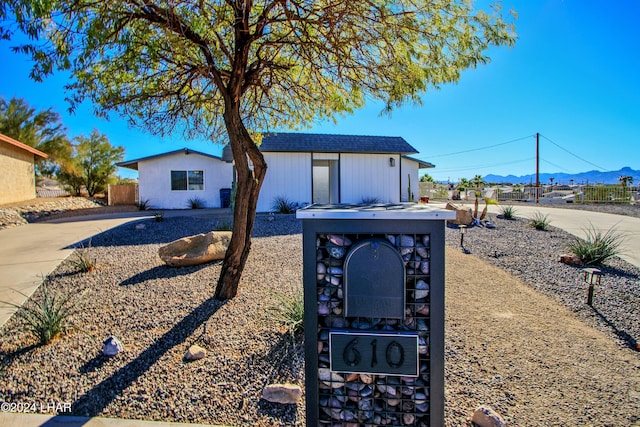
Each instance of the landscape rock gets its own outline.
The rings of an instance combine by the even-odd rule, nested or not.
[[[582,260],[577,256],[573,254],[564,254],[560,256],[560,262],[571,265],[582,265]]]
[[[192,266],[223,259],[230,242],[232,233],[229,231],[214,231],[209,233],[186,237],[176,240],[160,248],[158,252],[161,259],[168,265],[174,267]]]
[[[292,384],[269,384],[263,389],[262,398],[272,403],[287,404],[297,404],[302,396],[302,390],[299,386]]]
[[[485,405],[482,405],[476,409],[471,419],[471,422],[474,423],[480,427],[506,427],[506,424],[502,417],[490,407]]]
[[[207,356],[206,355],[206,350],[203,348],[195,344],[190,346],[184,356],[184,360],[189,361],[198,360],[202,359]]]
[[[456,212],[456,220],[448,220],[448,222],[457,225],[469,225],[473,222],[473,218],[472,209],[468,207],[460,206],[449,202],[445,205],[447,210],[452,210]]]
[[[114,356],[123,351],[123,346],[120,340],[116,337],[112,335],[105,340],[102,345],[102,353],[106,356],[110,357]]]

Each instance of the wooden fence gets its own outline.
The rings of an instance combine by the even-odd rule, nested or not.
[[[138,184],[119,184],[115,185],[108,185],[108,205],[134,205],[138,203]]]

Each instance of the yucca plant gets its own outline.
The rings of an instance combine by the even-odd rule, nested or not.
[[[276,213],[285,214],[289,214],[294,213],[297,208],[297,204],[291,201],[284,196],[279,196],[274,199],[272,206],[272,211]]]
[[[548,216],[538,211],[530,218],[531,224],[531,226],[537,230],[546,231],[547,231],[550,224],[550,219],[549,221]]]
[[[295,336],[301,334],[304,330],[304,299],[302,289],[298,289],[291,295],[275,291],[272,294],[278,303],[267,308],[270,319],[274,320],[286,327],[289,333]]]
[[[205,208],[205,203],[203,199],[196,197],[192,197],[194,198],[190,198],[187,202],[187,207],[191,209],[201,209]]]
[[[583,263],[589,265],[601,265],[611,257],[619,255],[622,251],[622,246],[626,237],[613,228],[611,228],[605,232],[598,230],[592,225],[584,230],[585,238],[576,237],[569,245],[569,250],[575,255],[580,258]]]
[[[46,345],[59,335],[73,328],[71,321],[71,317],[80,311],[80,297],[75,297],[70,294],[65,295],[52,291],[44,280],[41,286],[42,290],[42,294],[37,298],[33,298],[29,300],[22,306],[13,303],[1,302],[6,306],[13,307],[17,309],[15,316],[21,321],[18,327],[28,333],[37,340],[39,345]],[[28,298],[28,296],[19,292],[19,293]]]
[[[501,209],[501,214],[504,219],[508,219],[509,220],[515,219],[516,210],[514,206],[510,205],[506,205],[508,206],[502,206]]]
[[[151,208],[150,201],[149,199],[141,199],[137,204],[137,206],[138,210],[143,211],[149,210]]]

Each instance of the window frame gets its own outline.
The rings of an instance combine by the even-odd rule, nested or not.
[[[205,191],[205,179],[204,175],[205,171],[202,169],[194,169],[190,170],[170,170],[170,183],[171,191]],[[184,183],[184,188],[175,188],[177,185]],[[184,177],[174,178],[174,176],[179,174],[184,175]],[[196,183],[191,183],[192,181],[196,181]],[[196,174],[199,174],[199,178]]]

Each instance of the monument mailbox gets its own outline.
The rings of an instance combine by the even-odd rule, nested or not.
[[[445,219],[455,219],[455,212],[412,204],[388,205],[313,205],[297,211],[297,217],[303,220],[303,240],[305,311],[306,414],[308,426],[375,426],[382,425],[441,426],[444,422],[444,242]]]

